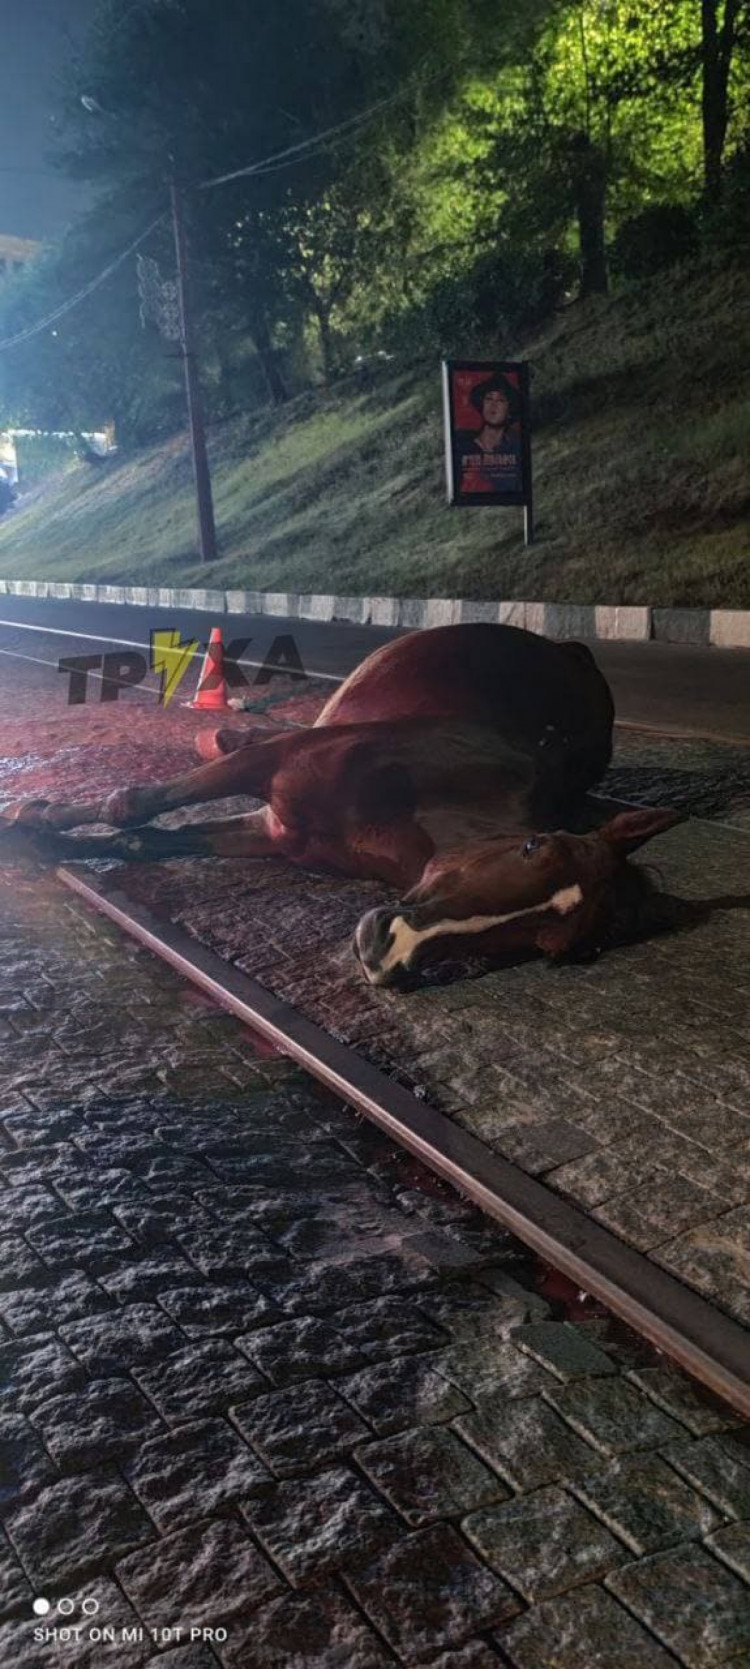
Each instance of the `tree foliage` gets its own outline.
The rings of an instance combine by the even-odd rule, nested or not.
[[[99,192],[97,207],[44,259],[0,291],[0,338],[28,325],[87,282],[166,202],[170,177],[186,186],[189,237],[205,380],[214,413],[266,398],[279,401],[311,379],[332,380],[358,353],[396,344],[419,351],[503,345],[565,299],[589,294],[698,251],[701,237],[748,238],[750,0],[510,0],[490,13],[464,0],[287,0],[283,8],[241,0],[217,8],[214,0],[103,0],[83,52],[68,65],[61,107],[58,164]],[[162,432],[181,419],[179,365],[153,330],[140,331],[132,261],[52,330],[0,355],[0,408],[3,418],[73,427],[114,415],[133,440]],[[166,220],[147,245],[168,277],[174,266]],[[271,163],[218,186],[206,183],[271,157]]]

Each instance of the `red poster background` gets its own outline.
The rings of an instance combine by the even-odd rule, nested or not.
[[[486,366],[474,371],[452,370],[453,421],[455,430],[479,430],[482,426],[482,416],[471,403],[470,396],[473,389],[479,384],[488,380],[493,374],[493,366]],[[502,375],[518,394],[520,393],[518,372],[503,371]]]

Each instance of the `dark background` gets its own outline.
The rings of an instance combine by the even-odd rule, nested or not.
[[[88,201],[87,190],[55,174],[48,155],[54,144],[55,88],[60,69],[96,11],[97,0],[0,0],[0,233],[42,240],[58,235]]]

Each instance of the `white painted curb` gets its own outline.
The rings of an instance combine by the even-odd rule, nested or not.
[[[477,601],[469,599],[432,599],[379,596],[367,597],[192,588],[144,587],[110,584],[0,580],[0,594],[38,599],[74,600],[165,609],[198,610],[205,613],[258,614],[283,620],[336,621],[390,628],[427,629],[449,624],[486,621],[508,624],[551,637],[644,642],[653,639],[680,644],[750,649],[750,610],[669,609],[624,605],[586,605],[516,601]]]

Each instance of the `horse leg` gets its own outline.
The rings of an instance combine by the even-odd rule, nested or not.
[[[65,834],[48,825],[33,829],[25,839],[25,847],[41,857],[58,861],[97,858],[150,861],[187,856],[253,857],[264,858],[279,853],[274,834],[274,822],[265,808],[254,813],[192,824],[170,829],[145,827],[135,832],[119,832],[97,836],[81,836]]]
[[[39,801],[20,802],[8,808],[2,815],[6,822],[32,828],[64,830],[97,823],[118,827],[138,826],[161,814],[188,805],[239,795],[267,798],[271,782],[282,757],[280,749],[291,740],[292,744],[312,733],[302,730],[295,738],[285,735],[241,748],[161,784],[118,789],[101,800],[80,805]]]

